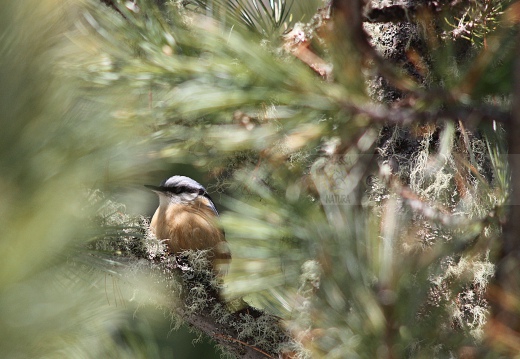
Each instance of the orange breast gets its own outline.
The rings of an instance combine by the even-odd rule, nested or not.
[[[152,219],[150,227],[158,239],[167,239],[168,249],[171,254],[177,254],[185,250],[203,250],[210,249],[215,260],[227,260],[228,262],[231,257],[222,229],[218,225],[218,219],[212,210],[206,204],[207,199],[199,196],[196,200],[188,204],[170,204],[166,206],[160,206],[155,213]]]

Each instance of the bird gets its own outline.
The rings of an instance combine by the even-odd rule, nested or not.
[[[225,234],[219,223],[219,215],[214,203],[205,188],[198,182],[186,176],[175,175],[162,181],[159,186],[145,185],[159,196],[159,205],[150,222],[150,230],[158,239],[166,241],[168,252],[174,255],[179,255],[182,251],[193,250],[208,250],[208,256],[213,272],[220,276],[225,274],[231,260],[231,254],[225,238]]]

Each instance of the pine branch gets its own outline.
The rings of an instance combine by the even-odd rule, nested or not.
[[[114,249],[119,246],[117,257],[102,256],[94,251],[92,255],[99,258],[105,265],[110,273],[118,272],[135,264],[142,267],[142,260],[147,261],[153,272],[158,272],[165,286],[172,288],[169,309],[174,316],[196,331],[204,334],[218,344],[221,349],[237,358],[257,359],[278,358],[288,354],[297,346],[283,326],[280,318],[249,305],[241,299],[227,302],[222,298],[220,279],[216,278],[204,256],[204,252],[196,251],[186,252],[178,256],[171,256],[165,253],[143,251],[143,246],[135,243],[129,246],[127,241],[121,241],[126,237],[120,236],[111,245]],[[133,242],[143,240],[134,237]],[[126,265],[120,267],[121,262]],[[160,244],[151,247],[157,248]],[[171,280],[176,284],[172,285]],[[124,276],[123,272],[119,273]]]
[[[344,109],[351,113],[364,115],[375,123],[381,123],[406,126],[412,124],[435,123],[441,123],[448,119],[452,120],[457,119],[469,126],[473,126],[483,121],[491,122],[495,121],[506,124],[510,123],[511,117],[509,113],[496,106],[483,104],[472,107],[461,105],[455,105],[443,108],[431,109],[422,110],[403,102],[402,106],[397,105],[393,107],[376,103],[372,103],[361,106],[347,103],[343,105]]]
[[[272,166],[273,162],[256,166],[253,182],[265,184],[266,192],[277,189],[274,176],[295,179],[298,174],[290,173],[291,177],[283,171],[287,156],[285,151],[291,155],[295,152],[294,148],[302,148],[306,150],[317,143],[313,139],[339,136],[338,142],[345,148],[353,148],[359,143],[362,136],[351,135],[355,133],[369,134],[365,138],[365,145],[359,147],[364,152],[376,141],[376,131],[372,129],[368,130],[373,125],[395,125],[406,126],[424,123],[448,123],[458,121],[468,127],[481,121],[496,121],[506,123],[510,123],[510,115],[496,106],[480,104],[470,107],[446,91],[441,94],[430,91],[424,91],[412,81],[399,72],[400,66],[376,51],[376,46],[371,43],[364,27],[366,19],[362,12],[363,1],[333,1],[335,10],[334,21],[330,21],[323,29],[329,33],[319,40],[336,40],[336,44],[326,54],[336,59],[334,73],[339,73],[334,83],[316,81],[320,86],[311,83],[314,77],[309,74],[309,91],[300,91],[302,82],[294,81],[294,71],[279,71],[276,75],[272,75],[280,67],[272,66],[267,72],[268,57],[262,58],[262,51],[252,52],[253,44],[244,38],[238,37],[242,42],[233,43],[233,31],[226,36],[213,38],[223,41],[214,41],[194,46],[179,34],[174,41],[154,42],[158,38],[152,35],[146,38],[150,46],[142,47],[147,56],[142,56],[144,64],[153,69],[161,68],[154,76],[161,79],[173,78],[166,88],[175,90],[172,98],[164,100],[173,109],[168,114],[172,123],[182,116],[182,111],[177,110],[186,106],[186,112],[196,116],[210,114],[205,119],[198,119],[191,124],[186,121],[185,125],[187,129],[202,123],[209,124],[196,134],[205,139],[216,137],[207,136],[206,128],[222,132],[233,127],[228,125],[222,126],[207,119],[216,114],[219,123],[233,111],[237,124],[251,131],[256,127],[260,128],[261,119],[265,120],[271,117],[252,111],[257,106],[279,101],[280,108],[286,106],[287,110],[298,108],[311,109],[309,117],[300,118],[296,121],[288,114],[286,119],[281,116],[279,121],[283,129],[273,135],[298,136],[298,123],[323,118],[330,131],[324,127],[314,128],[309,140],[304,136],[299,136],[302,144],[288,149],[275,146],[278,142],[271,140],[268,145],[257,140],[253,146],[245,141],[234,147],[232,141],[216,141],[212,151],[216,157],[223,154],[227,156],[233,151],[244,148],[262,157],[262,151],[270,150],[277,155],[282,152],[284,156],[276,162],[276,166]],[[220,297],[220,289],[210,274],[196,270],[193,262],[178,262],[179,258],[165,256],[156,265],[162,271],[180,278],[182,292],[180,296],[181,305],[171,309],[192,327],[205,333],[230,352],[239,357],[263,358],[276,357],[287,347],[293,345],[290,335],[284,330],[277,318],[262,312],[248,305],[243,305],[240,310],[230,310]],[[358,95],[367,87],[362,68],[378,71],[394,85],[407,92],[408,98],[391,106],[371,103],[364,97],[361,101],[350,94]],[[461,225],[456,218],[440,211],[435,211],[429,203],[410,191],[402,190],[397,193],[413,211],[427,220],[441,225],[445,227]],[[309,40],[306,36],[302,41],[296,43],[295,49],[290,49],[296,57],[322,76],[329,78],[331,71],[324,67],[329,65],[309,47]],[[186,48],[206,51],[214,54],[218,59],[215,63],[219,64],[218,72],[209,66],[205,67],[183,67],[190,58],[196,59],[197,55],[186,51],[178,51],[183,42],[190,44]],[[341,181],[351,175],[352,180],[357,186],[363,176],[351,170],[352,175],[344,169],[349,167],[344,163],[338,163],[338,167],[333,167],[333,161],[325,161],[324,168],[330,165],[330,172],[337,171],[341,180],[332,176],[326,185],[332,189],[339,187]],[[392,334],[398,325],[413,327],[413,322],[406,318],[396,319],[394,317],[387,328],[387,349],[398,348],[394,343],[402,339]],[[429,148],[439,143],[426,143],[424,149],[415,147],[406,159],[411,167],[418,154],[430,157]],[[289,226],[287,233],[298,238],[300,248],[314,241],[318,235],[303,239],[299,228]],[[352,258],[362,264],[364,259],[356,256],[352,249],[343,247],[345,252],[332,251],[338,260],[333,262],[340,263],[346,253],[353,253]],[[320,96],[327,99],[324,106],[311,107],[308,101]],[[391,222],[396,217],[388,217],[388,238],[397,238],[399,234],[397,230],[393,233]],[[245,64],[241,72],[230,71],[226,66],[232,60],[234,64]],[[190,148],[186,143],[192,136],[184,134],[182,138],[183,144],[173,141],[176,150],[182,147]],[[401,264],[396,264],[395,274],[403,274],[404,279],[409,273]],[[336,234],[335,229],[344,236],[336,221],[330,223],[331,237]],[[396,283],[396,288],[387,287],[397,297],[402,295],[400,284]],[[404,8],[394,8],[395,16],[407,16]],[[239,75],[255,73],[244,81],[244,76],[240,85],[235,81]],[[373,15],[378,19],[389,19],[391,12]],[[365,328],[352,331],[362,336],[370,337]],[[351,237],[357,241],[363,241],[361,230]],[[281,88],[287,89],[287,97],[279,96],[277,91]],[[443,185],[443,193],[447,193],[451,184],[447,180]],[[334,319],[336,312],[325,306],[330,312],[323,314]],[[269,337],[251,333],[250,328],[263,328],[258,332]],[[288,204],[274,201],[270,204],[276,208]],[[299,33],[289,33],[290,40],[299,39]],[[297,198],[301,195],[296,178],[292,186],[298,190]],[[355,282],[359,277],[353,274],[355,280],[347,282],[362,286],[362,282]],[[336,219],[342,212],[329,209]],[[358,312],[363,312],[365,302],[361,300]],[[288,183],[284,183],[279,186],[280,191],[285,191]],[[264,165],[266,174],[255,175],[258,169],[263,170]],[[372,335],[377,341],[381,338],[376,330]],[[257,92],[251,98],[247,98],[252,88]],[[218,146],[223,143],[227,146],[221,153]],[[445,247],[453,254],[458,253],[456,249]],[[191,93],[191,97],[182,99],[182,94]],[[237,45],[226,54],[227,46]],[[383,259],[392,259],[392,253],[388,253]],[[374,255],[373,263],[377,263],[381,259]],[[143,28],[137,37],[150,30]],[[173,125],[171,131],[177,134],[183,131],[177,131]],[[302,213],[297,213],[304,218],[313,218]],[[331,249],[324,246],[324,256]],[[236,95],[227,97],[219,95],[227,93]],[[206,41],[210,37],[209,33],[202,36]],[[441,154],[451,156],[449,149]],[[430,201],[442,200],[439,195]],[[393,317],[394,312],[390,312],[385,318]],[[399,50],[400,54],[406,55],[404,48]],[[374,252],[382,253],[388,246]],[[270,74],[272,81],[264,81]],[[172,293],[172,297],[179,297],[179,293]],[[197,66],[204,62],[194,60]],[[373,247],[379,246],[379,241],[375,241]],[[276,219],[277,223],[284,223],[282,219]],[[332,91],[343,86],[342,91]],[[242,111],[246,111],[252,115],[244,115]],[[269,219],[261,219],[271,225]],[[180,102],[175,102],[177,97],[181,97]],[[345,293],[345,298],[349,298],[350,293]],[[200,96],[206,96],[204,100],[200,101]],[[214,101],[210,106],[206,100]],[[374,293],[367,292],[368,297]],[[193,109],[204,109],[198,112]],[[363,160],[355,160],[363,164]],[[285,176],[278,176],[281,172]],[[325,327],[331,324],[326,322]],[[193,42],[197,41],[195,36]]]
[[[320,76],[327,80],[331,80],[332,70],[332,64],[327,62],[315,53],[311,47],[311,41],[314,36],[326,30],[324,29],[329,22],[330,18],[330,6],[326,6],[318,10],[309,23],[305,24],[298,23],[287,33],[283,37],[284,42],[283,45],[284,50],[290,53],[307,65]]]
[[[204,334],[216,342],[222,349],[238,358],[262,359],[269,358],[278,358],[296,347],[295,342],[284,328],[280,318],[253,307],[241,299],[226,301],[222,295],[222,278],[215,274],[207,251],[186,251],[176,255],[169,255],[164,241],[159,240],[149,232],[149,220],[127,214],[124,205],[108,199],[99,191],[93,191],[88,197],[97,214],[91,219],[94,225],[102,228],[104,233],[88,244],[89,259],[85,263],[112,274],[116,273],[124,278],[129,276],[129,272],[135,271],[141,273],[146,269],[147,275],[154,277],[166,291],[168,307],[172,315],[196,331]],[[138,282],[135,289],[139,290]]]
[[[233,305],[224,301],[220,294],[221,288],[210,267],[194,269],[189,261],[177,258],[173,270],[181,280],[183,289],[182,306],[174,308],[175,313],[184,321],[194,328],[202,332],[212,339],[228,352],[232,353],[238,358],[258,359],[273,358],[279,358],[293,346],[293,342],[291,338],[282,326],[279,318],[253,307],[241,300],[239,304],[239,309],[231,309]],[[171,257],[167,257],[164,263],[167,271],[171,269]],[[192,259],[199,255],[195,254]]]

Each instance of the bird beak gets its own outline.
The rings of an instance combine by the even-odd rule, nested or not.
[[[166,192],[166,188],[159,186],[147,185],[143,185],[147,188],[150,189],[155,192],[160,193]]]

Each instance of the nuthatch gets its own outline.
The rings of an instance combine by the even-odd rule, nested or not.
[[[176,255],[185,250],[208,250],[213,269],[217,273],[222,274],[231,260],[231,255],[225,237],[224,232],[218,223],[218,213],[211,198],[203,186],[191,178],[184,176],[173,176],[163,181],[159,186],[144,185],[158,194],[160,203],[150,223],[150,228],[157,238],[166,240],[169,253]]]

